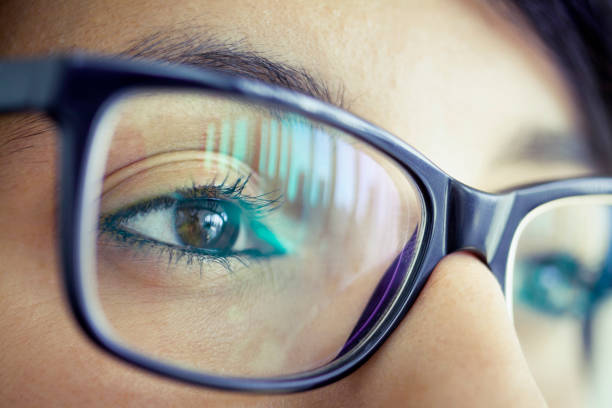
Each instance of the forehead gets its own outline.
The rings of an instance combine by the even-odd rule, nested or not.
[[[144,37],[159,35],[197,41],[211,39],[237,49],[253,51],[274,61],[303,70],[327,84],[332,93],[341,94],[348,109],[403,138],[452,175],[469,184],[486,189],[496,189],[539,179],[569,176],[585,171],[584,165],[564,160],[543,165],[535,160],[508,159],[511,148],[521,149],[521,143],[529,146],[535,133],[560,141],[575,128],[576,117],[567,89],[557,69],[529,32],[514,25],[483,1],[452,0],[406,1],[344,1],[322,2],[258,0],[198,1],[174,1],[149,0],[126,2],[115,0],[84,2],[61,1],[51,9],[36,1],[25,6],[17,1],[4,3],[2,13],[7,20],[0,29],[3,38],[7,38],[5,54],[19,55],[77,48],[106,53],[122,52]]]

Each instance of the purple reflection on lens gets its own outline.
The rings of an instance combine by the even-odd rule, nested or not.
[[[376,288],[367,305],[349,337],[348,341],[344,345],[336,357],[336,359],[344,354],[354,347],[379,319],[393,298],[403,281],[415,251],[417,231],[415,231],[406,245],[387,270]]]

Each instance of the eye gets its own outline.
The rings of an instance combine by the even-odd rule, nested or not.
[[[183,245],[212,251],[227,252],[234,246],[240,231],[240,211],[234,204],[215,199],[201,199],[176,202],[171,215],[174,220],[174,229],[177,240]]]
[[[186,253],[224,257],[235,255],[245,255],[253,257],[262,257],[283,254],[285,251],[268,227],[252,212],[251,208],[242,208],[239,203],[226,199],[202,197],[198,198],[186,198],[160,197],[126,208],[114,214],[105,216],[101,221],[102,230],[121,237],[125,240],[170,247],[174,250],[178,249]]]
[[[515,289],[518,293],[518,298],[526,305],[540,312],[554,316],[569,315],[581,316],[588,305],[591,285],[585,281],[583,267],[573,256],[565,253],[551,253],[530,257],[522,260],[517,264]]]

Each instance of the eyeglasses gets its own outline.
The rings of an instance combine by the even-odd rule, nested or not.
[[[548,182],[498,194],[483,193],[453,179],[400,139],[347,112],[307,96],[256,81],[211,71],[147,62],[74,56],[0,63],[0,112],[39,110],[49,113],[61,126],[61,251],[67,296],[78,323],[96,344],[119,358],[159,374],[197,384],[226,389],[266,392],[289,392],[314,388],[343,378],[373,354],[413,304],[434,266],[445,255],[461,248],[481,253],[504,290],[510,307],[515,296],[543,310],[574,310],[592,286],[605,293],[612,228],[612,178],[585,178]],[[572,231],[595,219],[599,229],[588,239],[603,248],[598,256]],[[587,257],[590,273],[573,276],[554,266]],[[545,276],[581,284],[552,286]]]

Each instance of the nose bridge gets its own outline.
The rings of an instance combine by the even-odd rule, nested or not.
[[[486,259],[490,263],[499,245],[507,225],[515,198],[515,193],[493,194],[480,191],[457,182],[452,184],[450,189],[447,219],[447,251],[451,252],[462,249],[470,249],[481,253]]]

